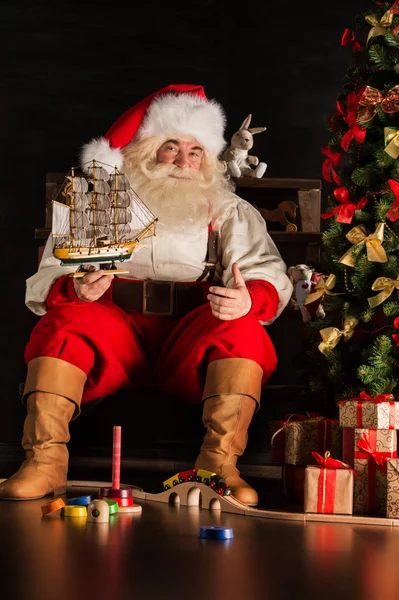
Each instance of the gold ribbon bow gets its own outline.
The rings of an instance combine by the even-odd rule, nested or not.
[[[334,288],[336,281],[336,277],[334,274],[330,274],[327,279],[321,278],[317,283],[314,292],[310,294],[306,297],[305,304],[311,303],[320,298],[325,294],[332,295],[339,295],[338,293],[334,293],[329,290]]]
[[[357,120],[362,124],[371,120],[375,115],[377,111],[377,106],[381,104],[381,110],[386,113],[391,114],[395,113],[399,111],[399,84],[387,90],[386,94],[382,94],[378,89],[370,86],[366,86],[360,97],[357,112]]]
[[[379,223],[374,233],[367,236],[366,230],[363,225],[356,226],[347,233],[345,237],[355,246],[365,243],[367,250],[367,261],[384,263],[388,261],[387,255],[382,245],[384,238],[384,223]],[[352,252],[353,248],[351,248],[337,261],[351,267],[354,267],[356,263],[356,257]]]
[[[393,14],[389,10],[384,13],[380,20],[377,15],[368,15],[364,18],[369,24],[373,26],[368,35],[367,44],[372,37],[380,35],[384,35],[386,33],[386,29],[392,25],[393,18]]]
[[[395,289],[399,290],[399,275],[395,280],[387,277],[380,277],[376,279],[371,288],[374,292],[375,291],[383,290],[375,296],[368,298],[369,307],[374,308],[383,302],[392,294]]]
[[[321,330],[320,334],[323,341],[318,346],[319,350],[325,355],[332,351],[338,343],[343,336],[344,341],[348,341],[353,335],[355,327],[358,323],[358,319],[354,317],[345,317],[344,322],[343,329],[339,330],[338,328],[332,327],[326,328]]]
[[[385,148],[385,152],[393,158],[396,159],[399,155],[399,129],[390,127],[384,127],[384,139],[386,147]]]

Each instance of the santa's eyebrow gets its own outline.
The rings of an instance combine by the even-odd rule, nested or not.
[[[180,144],[178,140],[172,139],[170,139],[163,143],[166,144],[170,144],[170,143],[175,145],[180,146]],[[198,146],[194,146],[190,149],[193,150],[198,150],[202,152],[203,153],[204,151],[202,147]]]

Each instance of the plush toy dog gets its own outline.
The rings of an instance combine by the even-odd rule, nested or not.
[[[304,264],[299,264],[288,268],[288,275],[294,287],[293,294],[291,298],[291,304],[295,310],[300,310],[303,322],[308,323],[311,319],[313,314],[315,314],[317,318],[322,319],[326,316],[320,300],[311,303],[305,306],[305,301],[308,295],[313,292],[317,281],[320,278],[314,272],[312,268]]]

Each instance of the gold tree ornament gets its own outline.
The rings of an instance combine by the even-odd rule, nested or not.
[[[355,328],[359,321],[354,317],[345,317],[344,320],[343,329],[341,330],[335,327],[329,327],[321,330],[320,335],[323,341],[319,344],[318,349],[325,355],[332,351],[336,346],[343,336],[345,342],[349,340],[353,335]]]
[[[321,298],[324,294],[333,295],[339,295],[339,293],[335,293],[330,291],[334,288],[336,281],[336,277],[334,274],[330,274],[327,279],[321,278],[317,283],[315,287],[315,291],[306,297],[305,304],[309,304]]]
[[[366,15],[365,19],[372,27],[368,35],[367,44],[372,37],[385,34],[387,30],[392,24],[393,20],[393,13],[389,10],[384,13],[380,20],[377,15]]]
[[[345,237],[356,247],[362,244],[366,245],[368,261],[375,262],[386,263],[388,260],[385,250],[382,245],[384,238],[384,223],[379,223],[374,233],[367,236],[366,228],[362,225],[359,225],[350,230]],[[357,258],[353,253],[353,248],[351,248],[337,261],[350,267],[354,267],[356,263]]]
[[[385,152],[394,159],[398,158],[399,154],[399,129],[390,127],[384,127],[384,134]]]
[[[375,296],[371,297],[367,299],[369,304],[371,308],[374,308],[385,301],[392,294],[395,289],[399,290],[399,275],[395,280],[387,277],[380,277],[376,279],[371,288],[374,292],[375,291],[383,290]]]

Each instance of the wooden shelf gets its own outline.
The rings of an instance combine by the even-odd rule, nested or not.
[[[233,178],[234,183],[237,187],[244,188],[242,187],[253,188],[273,188],[305,190],[317,189],[321,189],[321,180],[317,179],[306,179],[284,178],[271,178],[263,177],[265,178],[242,177],[240,178]]]

